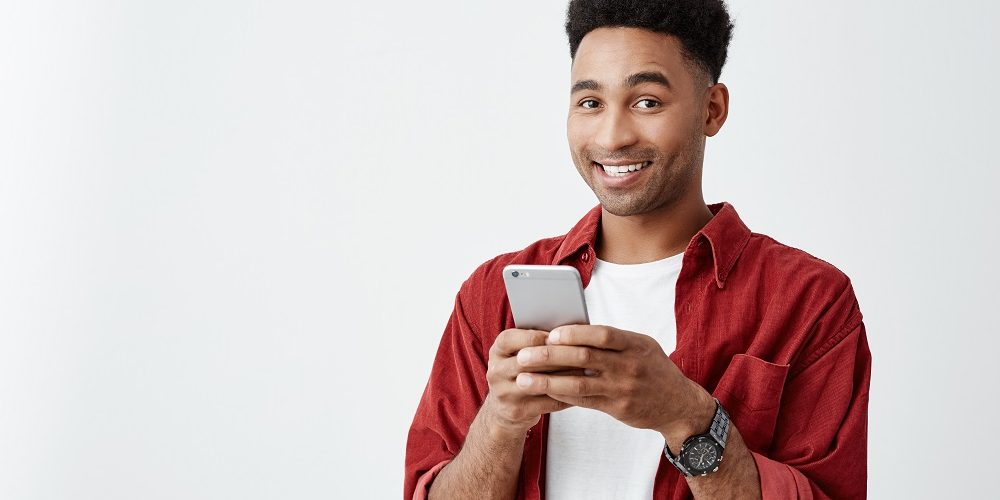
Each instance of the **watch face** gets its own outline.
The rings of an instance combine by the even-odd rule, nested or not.
[[[719,445],[713,440],[706,436],[699,436],[684,449],[683,458],[686,467],[694,474],[700,474],[712,471],[717,468],[721,459],[721,450]]]

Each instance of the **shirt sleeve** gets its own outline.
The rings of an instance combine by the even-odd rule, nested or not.
[[[480,336],[475,331],[462,305],[472,285],[468,279],[457,294],[452,312],[441,339],[428,380],[409,430],[405,456],[404,499],[424,500],[430,485],[434,478],[459,452],[488,389],[485,377],[487,364]]]
[[[773,444],[767,454],[752,452],[759,474],[763,499],[848,499],[865,498],[867,489],[867,415],[871,360],[864,324],[858,311],[849,323],[827,340],[823,346],[807,358],[805,366],[790,373],[782,398],[781,417],[776,425]]]

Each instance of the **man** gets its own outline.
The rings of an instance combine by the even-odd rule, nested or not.
[[[701,185],[704,143],[722,128],[728,112],[728,89],[719,80],[733,26],[722,0],[626,1],[572,0],[566,25],[573,57],[568,133],[573,162],[600,202],[565,235],[540,240],[520,251],[500,255],[482,264],[461,287],[408,436],[404,487],[405,498],[829,498],[863,498],[866,493],[866,443],[870,357],[864,325],[849,279],[832,265],[748,229],[729,203],[705,205]],[[566,325],[550,332],[515,329],[500,272],[507,264],[559,264],[576,266],[583,279],[591,325]]]

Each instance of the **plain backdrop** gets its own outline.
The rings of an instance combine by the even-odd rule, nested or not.
[[[480,262],[548,236],[563,234],[597,201],[570,163],[565,134],[570,65],[562,1],[331,2],[220,0],[52,2],[4,0],[0,6],[0,498],[18,500],[399,498],[406,434],[458,287]],[[706,202],[731,201],[750,227],[833,263],[852,278],[866,321],[874,361],[870,408],[869,487],[871,498],[981,498],[995,494],[998,404],[998,212],[995,116],[1000,112],[996,2],[732,0],[735,34],[722,79],[731,91],[731,112],[722,132],[708,141],[704,179]]]

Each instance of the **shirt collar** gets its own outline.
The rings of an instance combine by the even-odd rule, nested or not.
[[[703,240],[708,242],[713,263],[716,282],[719,288],[723,287],[731,270],[750,238],[751,232],[741,219],[733,206],[728,201],[707,205],[714,216],[691,239],[684,253],[690,255]],[[583,250],[592,255],[603,207],[599,203],[586,213],[566,235],[556,253],[554,264],[563,264]]]

